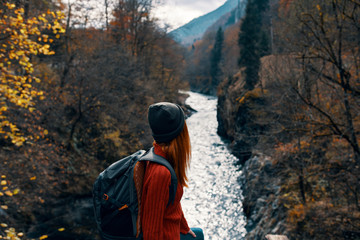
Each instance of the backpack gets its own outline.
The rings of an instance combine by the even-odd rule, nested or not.
[[[140,150],[112,164],[99,174],[93,186],[93,201],[95,218],[102,240],[125,239],[142,239],[140,214],[141,204],[142,187],[145,173],[146,161],[158,163],[168,168],[171,174],[171,183],[169,187],[169,204],[174,202],[177,186],[177,180],[175,172],[169,162],[161,156],[155,154],[153,148],[148,151]]]

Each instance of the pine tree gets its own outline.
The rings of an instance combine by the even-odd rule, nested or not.
[[[216,88],[218,85],[220,81],[221,71],[220,67],[220,63],[222,56],[222,52],[224,37],[224,33],[221,27],[220,26],[217,32],[215,42],[213,48],[211,52],[210,60],[211,62],[210,67],[210,74],[212,81],[212,87]]]
[[[241,26],[238,43],[240,47],[239,67],[245,67],[245,82],[246,80],[245,89],[252,90],[257,83],[259,79],[258,74],[260,66],[260,58],[266,54],[269,50],[268,43],[268,39],[265,32],[262,28],[262,15],[264,11],[268,8],[268,0],[249,0],[246,9],[245,17]]]

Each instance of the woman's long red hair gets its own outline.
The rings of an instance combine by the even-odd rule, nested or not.
[[[167,159],[172,165],[174,169],[177,176],[178,181],[183,187],[188,187],[187,183],[188,179],[186,174],[188,169],[190,165],[191,153],[191,146],[190,139],[187,126],[185,120],[184,126],[182,131],[176,138],[172,140],[168,143],[158,143],[162,148],[162,149],[166,154]]]

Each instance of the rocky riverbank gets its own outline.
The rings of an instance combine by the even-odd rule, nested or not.
[[[287,232],[285,218],[286,220],[285,209],[279,202],[281,181],[278,175],[280,170],[276,168],[272,162],[268,157],[259,154],[254,156],[245,162],[243,169],[243,173],[241,181],[242,182],[244,199],[243,204],[244,212],[247,218],[247,223],[246,227],[247,231],[246,239],[254,240],[255,239],[263,240],[267,234],[279,234],[286,235]]]

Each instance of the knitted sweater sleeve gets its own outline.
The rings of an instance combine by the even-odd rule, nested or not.
[[[190,229],[186,220],[183,212],[181,208],[182,215],[181,217],[180,228],[180,232],[184,234],[187,234],[188,233]]]
[[[169,198],[169,187],[171,180],[171,174],[165,167],[161,166],[152,169],[150,176],[145,183],[146,192],[145,199],[143,199],[143,216],[142,222],[143,236],[145,240],[153,240],[151,239],[163,240],[163,233],[164,229],[163,224],[164,214]]]

